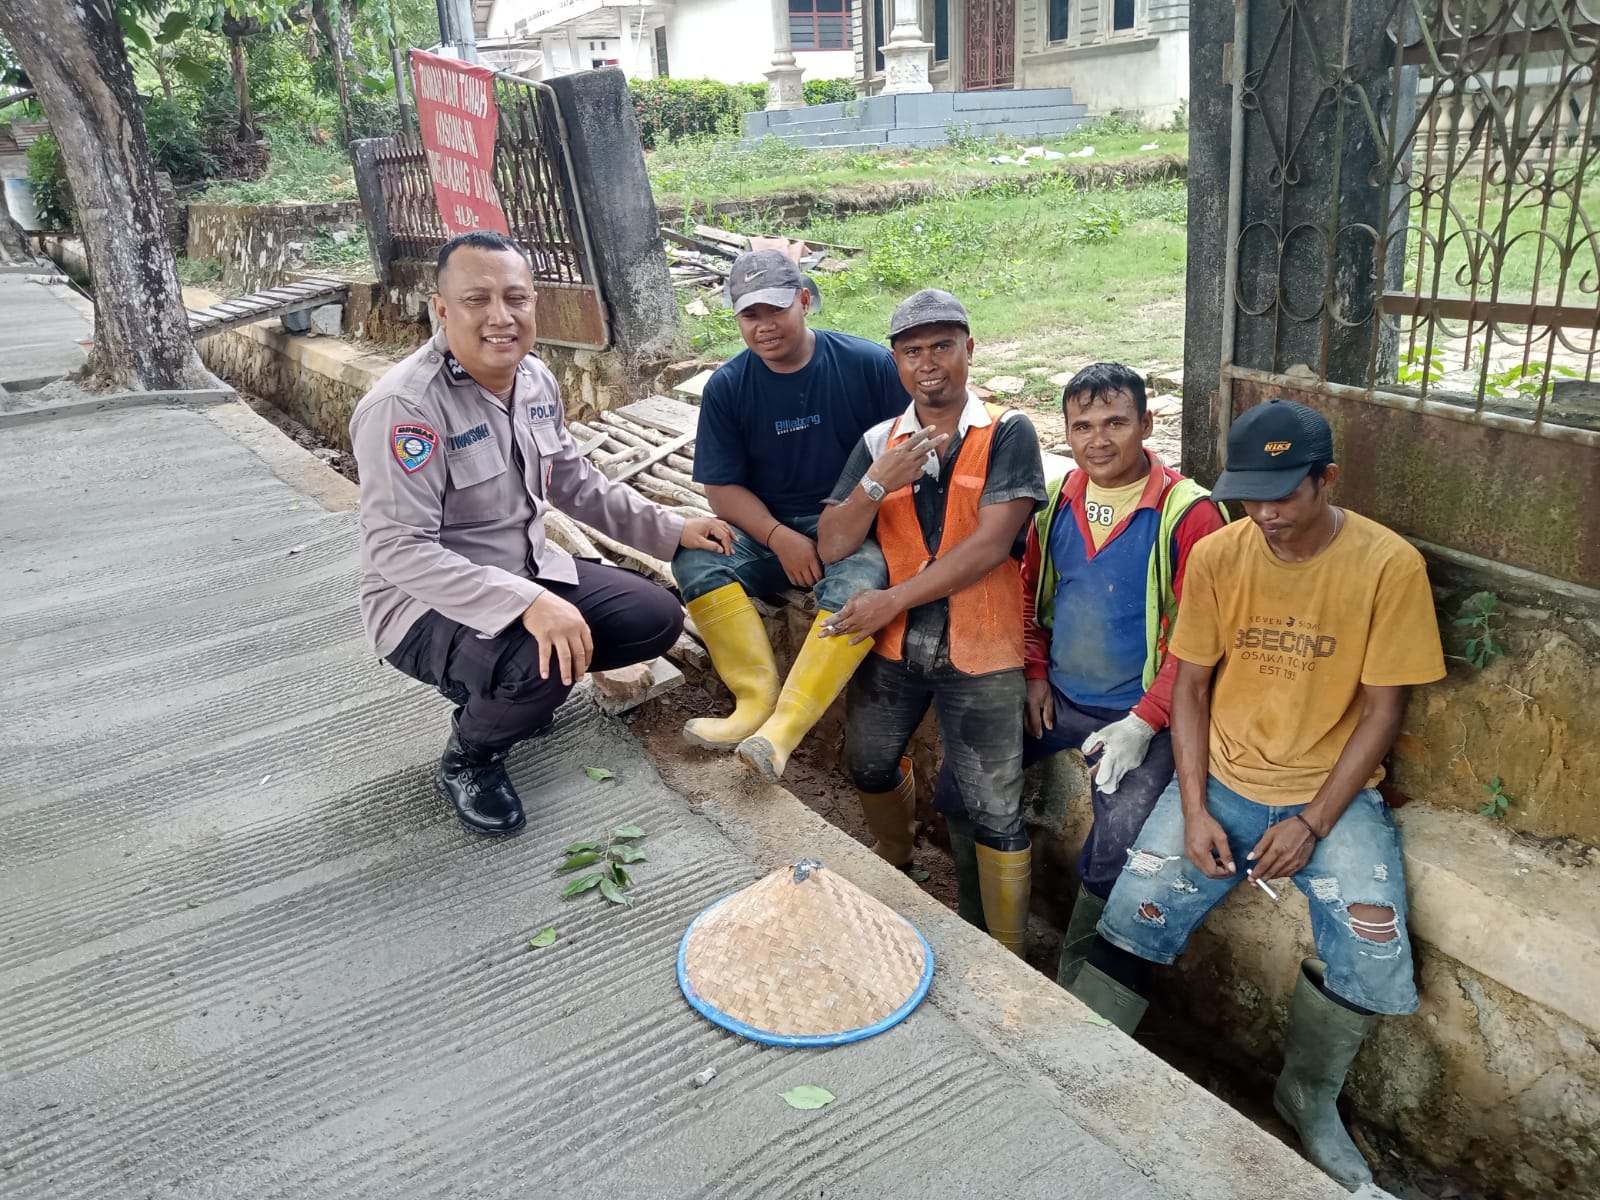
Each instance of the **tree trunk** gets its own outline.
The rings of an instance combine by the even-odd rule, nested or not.
[[[168,245],[156,179],[132,74],[111,0],[82,0],[64,5],[58,0],[5,0],[0,5],[0,25],[37,91],[57,140],[75,198],[95,291],[95,341],[86,370],[89,377],[120,389],[151,390],[215,387],[217,383],[200,361],[191,338],[172,253]]]
[[[399,35],[392,0],[384,0],[388,26],[390,60],[396,87],[396,94],[402,130],[407,133],[413,132],[416,127],[412,117],[404,55],[400,47]]]
[[[249,92],[247,68],[242,37],[231,37],[230,42],[231,63],[236,95],[240,140],[253,141],[256,137]]]
[[[313,18],[328,44],[333,62],[339,109],[341,139],[346,148],[353,139],[353,130],[346,70],[346,63],[353,53],[342,7],[338,0],[312,0]]]
[[[174,102],[174,91],[169,70],[159,54],[151,56],[150,61],[156,73],[163,92],[164,99],[169,103]]]
[[[13,219],[5,202],[4,193],[0,191],[0,262],[13,263],[31,262],[33,257],[27,242],[26,234],[17,222]]]

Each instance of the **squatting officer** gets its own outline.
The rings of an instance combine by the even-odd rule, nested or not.
[[[553,505],[656,558],[670,560],[679,546],[731,552],[732,530],[715,517],[684,518],[605,478],[583,458],[565,427],[563,404],[552,372],[531,352],[535,337],[534,283],[520,245],[498,233],[470,232],[449,239],[438,255],[437,336],[387,373],[357,406],[349,429],[361,476],[362,612],[369,639],[380,656],[404,673],[437,688],[458,705],[435,785],[470,829],[492,835],[516,832],[526,819],[503,763],[510,746],[549,727],[555,710],[587,669],[608,670],[651,659],[676,642],[683,611],[671,593],[633,573],[571,557],[545,540],[544,515]]]

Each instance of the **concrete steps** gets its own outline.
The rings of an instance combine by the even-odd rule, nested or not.
[[[1062,135],[1088,119],[1086,107],[1073,103],[1070,88],[879,96],[790,110],[744,114],[744,136],[750,143],[772,134],[808,147],[896,145],[915,146],[945,144],[953,128],[971,136],[988,137],[998,134],[1029,138]]]

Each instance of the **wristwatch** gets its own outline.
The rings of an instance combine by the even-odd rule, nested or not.
[[[884,487],[868,476],[864,475],[860,481],[860,486],[873,502],[881,502],[887,493]]]

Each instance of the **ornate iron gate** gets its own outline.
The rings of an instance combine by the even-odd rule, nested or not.
[[[1015,0],[968,0],[966,6],[964,71],[963,86],[966,90],[990,90],[1012,87],[1014,80],[1015,29]]]
[[[1600,142],[1595,129],[1600,87],[1600,25],[1570,0],[1237,0],[1231,63],[1233,101],[1219,430],[1254,400],[1289,393],[1338,417],[1342,454],[1369,456],[1344,478],[1351,503],[1423,539],[1585,583],[1600,586],[1600,518],[1591,496],[1600,482],[1600,238],[1586,207],[1600,196]]]
[[[498,115],[494,170],[495,182],[512,235],[528,250],[537,291],[538,339],[552,344],[599,349],[610,346],[609,315],[599,282],[580,199],[575,189],[564,124],[552,89],[543,84],[498,72],[494,89]],[[431,260],[446,239],[420,140],[409,135],[375,140],[373,151],[387,216],[391,259]]]

